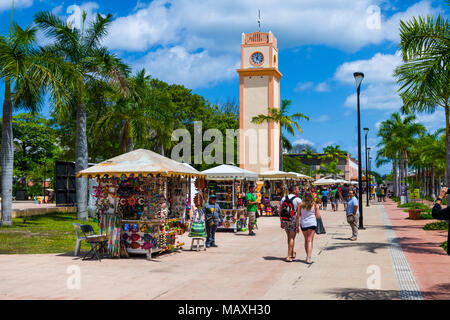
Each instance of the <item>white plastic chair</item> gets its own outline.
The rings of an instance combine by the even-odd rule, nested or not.
[[[75,223],[73,223],[73,225],[75,229],[77,237],[76,244],[76,246],[74,255],[77,257],[80,251],[81,243],[82,241],[87,239],[87,236],[91,235],[92,233],[85,236],[81,235],[83,234],[81,230],[81,224]]]

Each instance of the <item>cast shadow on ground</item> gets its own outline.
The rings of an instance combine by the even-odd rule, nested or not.
[[[415,292],[411,292],[405,291],[401,292],[400,290],[376,290],[372,289],[350,288],[337,288],[333,289],[329,289],[324,291],[325,293],[333,295],[338,299],[351,300],[401,300],[402,296],[415,296]],[[450,300],[450,283],[444,283],[437,285],[433,286],[430,291],[422,291],[421,293],[423,298],[432,300],[437,299]]]
[[[389,248],[389,244],[385,243],[367,242],[353,242],[349,243],[336,243],[327,247],[323,248],[324,251],[333,251],[333,250],[349,248],[356,247],[361,251],[365,251],[376,254],[378,249],[382,249]],[[336,239],[348,240],[348,238],[346,239],[338,238]]]

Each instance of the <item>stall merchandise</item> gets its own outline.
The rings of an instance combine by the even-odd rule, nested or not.
[[[220,206],[223,217],[223,223],[219,225],[218,230],[231,229],[235,232],[240,231],[246,231],[247,224],[246,213],[246,203],[245,199],[246,191],[250,182],[256,181],[258,177],[257,173],[252,172],[232,165],[221,165],[204,171],[201,173],[206,175],[206,180],[208,185],[206,198],[207,197],[212,194],[216,195],[216,203]]]
[[[152,253],[166,251],[171,251],[181,248],[184,244],[179,241],[177,237],[186,231],[186,217],[187,201],[190,190],[190,179],[195,176],[200,181],[205,177],[194,169],[188,168],[182,164],[147,150],[140,149],[103,162],[95,166],[79,172],[77,176],[97,176],[98,184],[95,191],[97,214],[101,233],[107,235],[108,243],[108,254],[112,257],[120,257],[120,248],[125,248],[127,253],[137,253],[146,254],[149,259]]]

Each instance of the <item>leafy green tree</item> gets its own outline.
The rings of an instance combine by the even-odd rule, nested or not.
[[[72,95],[71,106],[76,109],[75,170],[78,172],[88,167],[87,117],[86,105],[87,87],[90,82],[101,79],[115,85],[124,95],[126,91],[126,78],[130,69],[117,57],[102,46],[102,39],[106,36],[108,27],[113,19],[111,13],[104,17],[99,14],[86,28],[86,12],[83,11],[82,30],[77,29],[50,12],[42,11],[35,14],[35,22],[53,42],[43,50],[64,58],[65,63],[60,65],[61,69],[65,70],[66,83]],[[76,184],[77,196],[77,215],[80,220],[88,219],[87,202],[87,178],[77,178]]]
[[[400,21],[400,47],[404,64],[397,67],[394,74],[400,86],[399,92],[404,102],[402,110],[405,113],[435,112],[440,107],[445,111],[446,149],[446,185],[450,185],[450,67],[450,28],[448,19],[440,15],[436,19],[432,16],[413,18],[407,21]]]
[[[285,99],[281,100],[281,105],[280,109],[274,108],[270,108],[268,114],[261,114],[252,118],[251,122],[259,125],[265,122],[268,123],[272,122],[279,123],[280,127],[280,140],[279,144],[280,148],[279,152],[280,154],[280,170],[283,171],[283,142],[288,149],[292,149],[292,146],[287,138],[282,136],[282,129],[284,129],[293,136],[295,135],[295,131],[294,126],[301,134],[302,130],[297,121],[304,119],[309,120],[309,117],[301,113],[295,113],[291,115],[288,115],[289,109],[290,104],[291,106],[291,100]]]
[[[339,145],[335,146],[328,146],[323,148],[323,154],[319,158],[323,161],[322,168],[317,172],[324,174],[332,174],[334,177],[338,174],[342,174],[342,170],[337,167],[340,159],[346,158],[348,153],[345,151],[341,150]]]

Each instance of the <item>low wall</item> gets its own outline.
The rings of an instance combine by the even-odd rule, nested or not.
[[[12,213],[12,218],[27,217],[39,215],[43,215],[54,212],[76,212],[76,207],[52,207],[48,208],[37,208],[23,209],[13,210]]]

